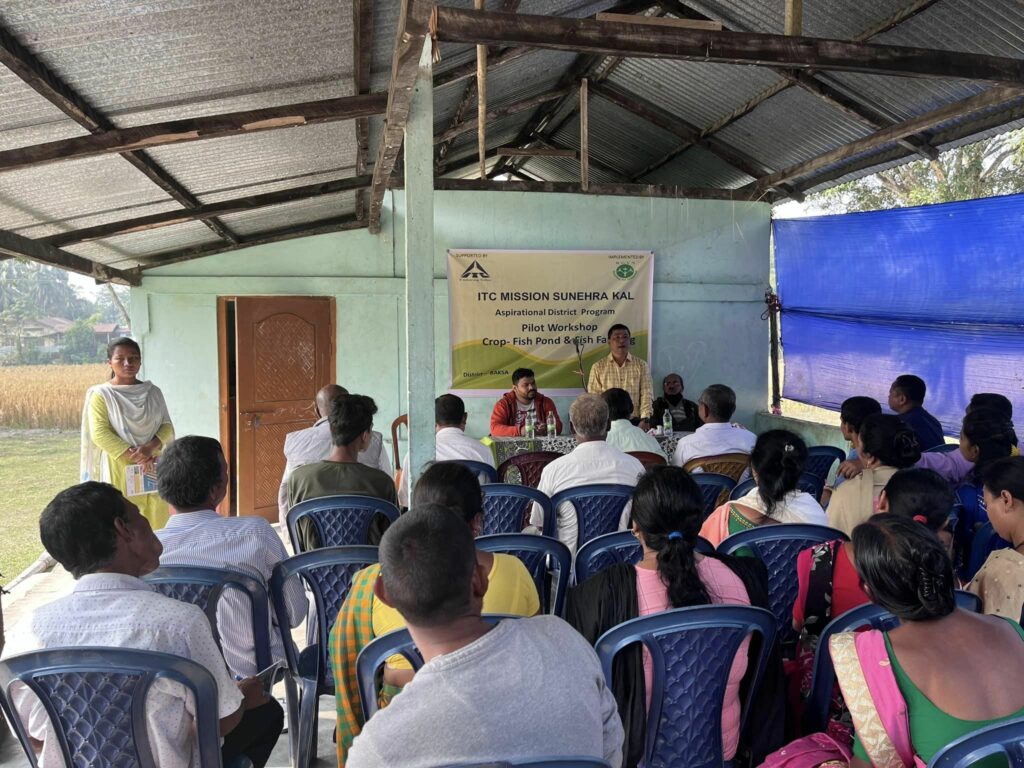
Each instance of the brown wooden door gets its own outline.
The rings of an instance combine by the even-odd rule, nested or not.
[[[273,522],[278,520],[278,490],[285,463],[283,452],[285,436],[290,432],[310,426],[315,420],[313,401],[318,390],[335,379],[334,299],[311,297],[238,297],[236,307],[238,438],[237,510],[239,515],[259,515]]]

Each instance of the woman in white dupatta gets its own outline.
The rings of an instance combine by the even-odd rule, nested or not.
[[[127,470],[132,464],[151,469],[158,454],[175,436],[164,398],[158,387],[137,378],[141,363],[141,352],[138,344],[130,338],[119,338],[108,344],[107,357],[112,373],[110,381],[90,388],[85,397],[82,421],[81,482],[94,480],[112,484],[128,497]],[[167,504],[154,491],[133,496],[131,500],[155,529],[163,528],[169,517]]]

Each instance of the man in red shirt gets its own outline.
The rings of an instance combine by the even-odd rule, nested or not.
[[[553,412],[556,425],[556,435],[562,432],[562,424],[554,402],[537,391],[534,372],[526,368],[519,368],[514,371],[512,376],[513,390],[503,395],[495,405],[491,415],[490,432],[493,437],[515,437],[524,435],[527,416],[532,412],[537,436],[547,435],[547,415]]]

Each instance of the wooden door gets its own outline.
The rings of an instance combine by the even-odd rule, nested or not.
[[[316,419],[313,402],[317,391],[335,378],[334,299],[313,297],[238,297],[236,305],[236,353],[238,425],[237,455],[238,459],[237,495],[239,515],[259,515],[273,522],[278,520],[278,491],[285,464],[283,449],[285,436],[290,432],[311,426]]]

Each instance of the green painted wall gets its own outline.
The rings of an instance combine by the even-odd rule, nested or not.
[[[655,252],[654,339],[653,370],[657,395],[661,377],[672,370],[682,373],[691,399],[708,383],[725,382],[738,391],[738,419],[752,424],[755,411],[763,408],[767,397],[767,324],[760,319],[768,278],[769,206],[764,204],[521,193],[436,192],[435,197],[434,293],[437,350],[444,350],[434,369],[434,391],[441,394],[448,386],[446,268],[445,255],[448,248],[548,249],[651,249]],[[404,410],[404,245],[403,194],[387,193],[380,237],[363,230],[324,235],[251,248],[147,271],[132,296],[133,326],[144,348],[144,376],[156,382],[165,393],[178,433],[219,434],[216,301],[218,295],[326,295],[336,297],[338,381],[353,391],[373,395],[380,409],[377,427],[387,434],[390,421]],[[492,400],[470,399],[470,434],[486,435]],[[559,398],[559,412],[567,413],[569,399]]]

